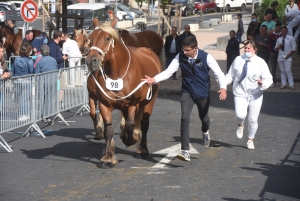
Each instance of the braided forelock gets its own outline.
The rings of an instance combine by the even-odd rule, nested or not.
[[[119,40],[119,33],[113,28],[109,25],[100,24],[99,26],[98,24],[98,27],[99,29],[112,35],[113,39],[118,40]]]

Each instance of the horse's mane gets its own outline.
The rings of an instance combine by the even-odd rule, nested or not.
[[[89,36],[86,31],[82,29],[79,29],[75,31],[75,35],[77,36],[78,34],[83,33],[84,36],[89,37]]]
[[[112,36],[115,40],[119,40],[119,35],[117,31],[115,29],[108,25],[107,25],[102,24],[98,25],[98,28],[104,31],[105,32],[106,32],[112,35]]]

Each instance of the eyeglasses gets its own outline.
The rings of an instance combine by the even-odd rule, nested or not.
[[[182,48],[182,51],[185,52],[190,52],[191,51],[195,49],[186,50]]]

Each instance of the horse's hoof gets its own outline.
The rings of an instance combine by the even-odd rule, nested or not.
[[[100,161],[99,165],[98,163],[98,168],[105,169],[113,168],[115,165],[113,163],[109,162],[104,162]]]
[[[101,140],[103,138],[101,136],[96,134],[95,136],[94,134],[94,140]]]

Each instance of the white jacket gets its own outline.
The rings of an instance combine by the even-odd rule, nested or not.
[[[239,84],[238,82],[242,73],[243,69],[243,67],[246,61],[246,57],[244,55],[242,56],[238,56],[233,62],[226,76],[227,85],[233,82],[233,93],[235,96],[246,97],[256,94],[263,93],[263,90],[265,90],[270,87],[271,84],[273,83],[272,76],[269,70],[268,66],[264,60],[256,55],[252,57],[248,63],[247,68],[247,74],[244,80]],[[257,79],[261,79],[263,84],[259,86],[256,80],[259,80]]]

